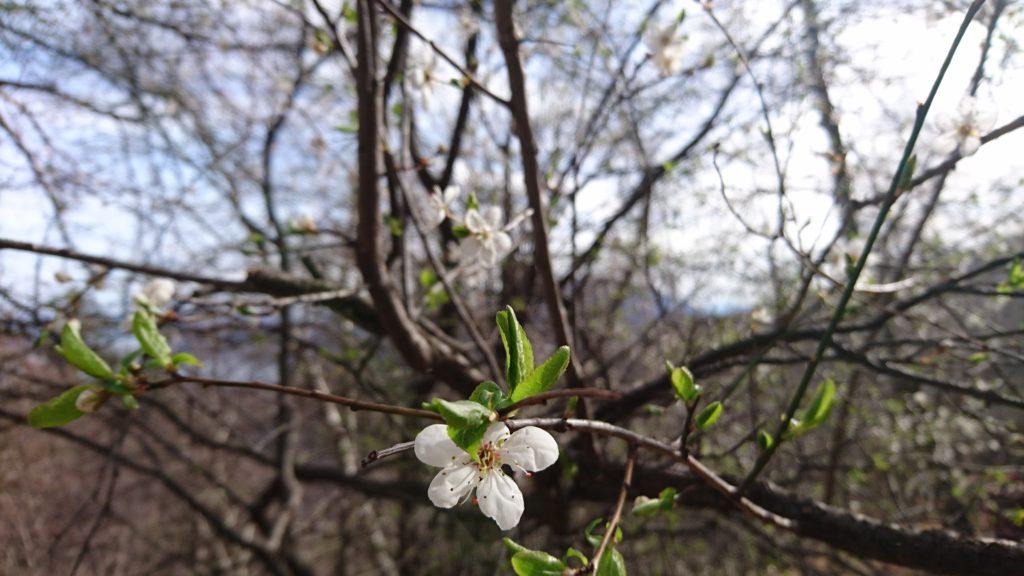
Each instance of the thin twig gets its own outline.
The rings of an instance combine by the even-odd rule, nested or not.
[[[537,394],[521,400],[503,409],[499,410],[499,414],[508,414],[522,407],[532,405],[545,404],[548,400],[566,397],[588,397],[608,399],[618,399],[623,395],[619,392],[597,388],[566,388]]]
[[[361,466],[365,468],[370,465],[381,459],[407,451],[414,448],[415,442],[413,441],[400,443],[388,448],[379,450],[374,450],[365,456],[361,462]]]
[[[496,102],[507,108],[510,104],[509,100],[503,98],[492,92],[484,85],[473,77],[471,73],[462,66],[445,51],[416,28],[386,0],[376,0],[376,3],[382,7],[394,20],[430,47],[438,55],[461,74],[470,84]]]
[[[426,410],[359,400],[303,388],[283,386],[256,381],[245,381],[225,380],[193,376],[182,376],[178,375],[168,380],[147,385],[148,390],[160,389],[176,383],[194,383],[212,387],[254,389],[307,398],[346,406],[355,411],[361,410],[441,420],[441,416],[434,412]]]
[[[606,528],[601,541],[591,561],[591,571],[596,574],[600,566],[600,563],[605,552],[615,533],[618,524],[621,518],[626,498],[631,488],[634,465],[635,465],[637,448],[635,444],[631,444],[625,466],[625,470],[615,509],[612,517]]]

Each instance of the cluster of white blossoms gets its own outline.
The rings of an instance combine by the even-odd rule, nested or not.
[[[664,26],[653,24],[646,30],[644,38],[652,60],[662,76],[670,76],[679,73],[682,68],[684,53],[684,38],[678,34],[678,22],[674,21]]]
[[[513,479],[503,470],[503,466],[529,474],[546,469],[557,461],[559,453],[558,445],[549,433],[537,427],[528,426],[511,433],[503,422],[495,422],[488,427],[475,453],[471,455],[456,445],[449,436],[447,426],[442,424],[431,425],[420,432],[415,439],[414,448],[417,458],[426,464],[442,468],[428,487],[428,497],[435,506],[446,509],[466,500],[476,491],[476,501],[484,515],[494,520],[501,530],[509,530],[518,524],[525,508],[522,493]]]
[[[420,220],[427,231],[433,230],[446,220],[451,220],[455,225],[464,227],[464,237],[451,251],[454,260],[458,262],[462,271],[469,272],[476,272],[494,267],[512,252],[513,245],[510,233],[530,212],[525,212],[506,224],[501,209],[496,206],[472,207],[466,210],[464,217],[460,220],[453,210],[454,204],[461,194],[460,188],[456,186],[449,186],[442,190],[436,189],[428,195],[426,205],[420,209]]]

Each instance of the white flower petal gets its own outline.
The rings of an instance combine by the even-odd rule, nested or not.
[[[480,443],[490,443],[496,445],[498,445],[508,439],[510,435],[508,428],[503,422],[493,422],[485,432]]]
[[[498,260],[504,258],[512,249],[512,241],[510,236],[504,232],[496,232],[493,237],[493,245],[495,254]]]
[[[480,481],[477,467],[471,463],[443,468],[434,478],[428,488],[428,497],[435,506],[442,508],[451,508],[461,501]]]
[[[419,460],[429,465],[439,467],[445,467],[455,464],[465,464],[470,460],[470,456],[455,444],[448,435],[446,424],[435,424],[427,427],[420,432],[415,439],[414,450],[416,455]]]
[[[487,223],[476,208],[467,210],[465,217],[464,224],[469,231],[474,234],[478,234],[487,230]]]
[[[487,228],[490,231],[496,231],[501,229],[503,221],[502,212],[500,208],[496,206],[489,206],[484,210],[483,217],[486,222]]]
[[[461,263],[473,264],[482,257],[485,250],[485,245],[480,239],[474,236],[471,236],[464,239],[459,245],[458,257],[457,260]]]
[[[528,426],[513,433],[498,451],[502,463],[530,472],[534,472],[546,469],[557,461],[559,454],[559,450],[556,440],[546,431],[538,427]]]
[[[461,194],[461,189],[457,186],[449,186],[444,189],[442,196],[443,201],[446,206],[454,202]]]
[[[173,299],[176,288],[176,283],[172,280],[163,278],[159,278],[151,281],[144,285],[140,294],[152,305],[157,308],[161,308],[167,304]]]
[[[516,526],[519,522],[525,507],[522,494],[515,482],[508,476],[499,470],[494,470],[481,481],[477,490],[477,498],[481,511],[488,517],[494,519],[501,530],[508,530]]]
[[[975,154],[981,145],[981,138],[975,134],[973,134],[966,137],[961,143],[959,149],[962,157],[967,157]]]

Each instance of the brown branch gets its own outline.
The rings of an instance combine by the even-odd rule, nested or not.
[[[538,152],[531,126],[526,94],[524,70],[519,54],[519,41],[516,35],[513,17],[513,0],[496,0],[494,16],[498,39],[505,60],[511,94],[511,111],[515,132],[519,141],[524,183],[532,213],[535,267],[539,273],[552,325],[558,345],[572,346],[572,340],[566,312],[559,286],[554,274],[548,239],[547,214],[541,188],[541,175],[537,158]],[[569,381],[573,385],[577,385],[581,379],[577,360],[574,354],[570,361]]]
[[[560,431],[572,430],[613,437],[624,440],[637,447],[659,453],[685,465],[708,485],[729,499],[736,507],[760,521],[791,531],[796,527],[791,520],[768,511],[740,494],[736,488],[704,465],[692,455],[682,455],[670,445],[621,427],[595,420],[551,418],[514,419],[507,422],[512,430],[528,426],[534,426]]]
[[[167,278],[185,282],[193,282],[208,285],[218,289],[236,291],[245,289],[245,282],[236,281],[190,273],[170,270],[158,267],[127,262],[105,257],[86,254],[69,249],[53,247],[10,239],[0,238],[0,250],[9,249],[59,257],[105,267],[124,270],[152,276]]]

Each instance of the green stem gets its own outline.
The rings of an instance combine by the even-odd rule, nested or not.
[[[955,53],[971,21],[986,0],[975,0],[968,10],[927,97],[924,103],[918,105],[914,125],[897,168],[861,254],[843,290],[836,310],[808,365],[798,386],[790,401],[785,414],[775,434],[776,442],[759,456],[753,468],[740,486],[741,493],[748,489],[767,465],[782,442],[783,435],[788,430],[791,420],[799,407],[826,349],[830,346],[834,334],[845,313],[857,282],[888,213],[898,196],[900,182],[904,181],[904,173],[907,169],[912,153],[930,107]]]

